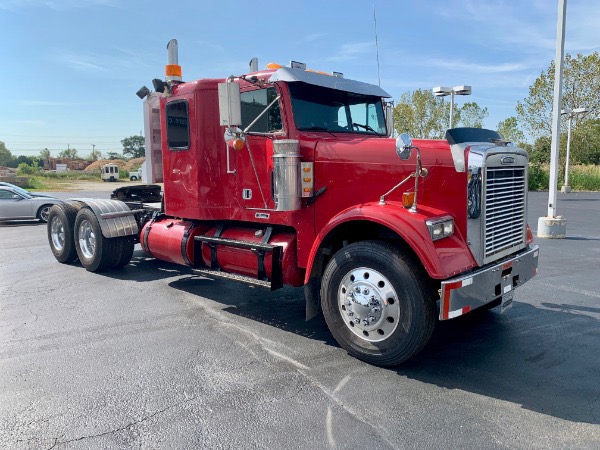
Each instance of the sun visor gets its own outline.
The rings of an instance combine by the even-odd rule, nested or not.
[[[272,74],[268,82],[284,81],[285,82],[303,82],[322,87],[358,94],[388,98],[392,96],[378,86],[353,80],[347,79],[337,76],[330,75],[298,69],[294,69],[286,67],[282,67]]]

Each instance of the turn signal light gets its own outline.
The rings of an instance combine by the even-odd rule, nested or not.
[[[414,192],[404,192],[402,196],[402,203],[405,208],[410,208],[413,206],[415,197]]]
[[[245,144],[243,140],[238,138],[236,138],[228,141],[228,145],[232,147],[235,150],[242,150]]]

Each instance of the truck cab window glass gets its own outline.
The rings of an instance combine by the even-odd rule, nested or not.
[[[189,122],[188,105],[187,101],[174,101],[166,104],[167,137],[169,148],[173,150],[189,149]]]
[[[366,134],[373,134],[386,135],[386,127],[382,101],[379,97],[360,95],[333,89],[320,87],[300,82],[289,83],[296,127],[300,130],[309,130],[335,132],[348,132]]]
[[[241,101],[242,129],[245,129],[262,111],[277,97],[277,93],[275,89],[271,87],[266,89],[260,89],[241,93]],[[247,131],[252,132],[260,132],[265,133],[282,130],[282,123],[279,103],[277,102]]]

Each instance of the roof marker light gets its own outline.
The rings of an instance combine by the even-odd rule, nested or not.
[[[306,70],[306,64],[304,63],[299,62],[295,61],[290,61],[290,66],[293,70],[294,69]]]

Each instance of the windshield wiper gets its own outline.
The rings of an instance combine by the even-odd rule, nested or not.
[[[328,129],[324,127],[318,126],[310,126],[312,127],[308,127],[298,128],[299,131],[324,131],[332,135],[333,137],[333,133]]]
[[[362,128],[368,131],[370,131],[379,136],[381,136],[383,135],[374,130],[371,126],[357,123],[352,123],[352,126],[354,126]]]

